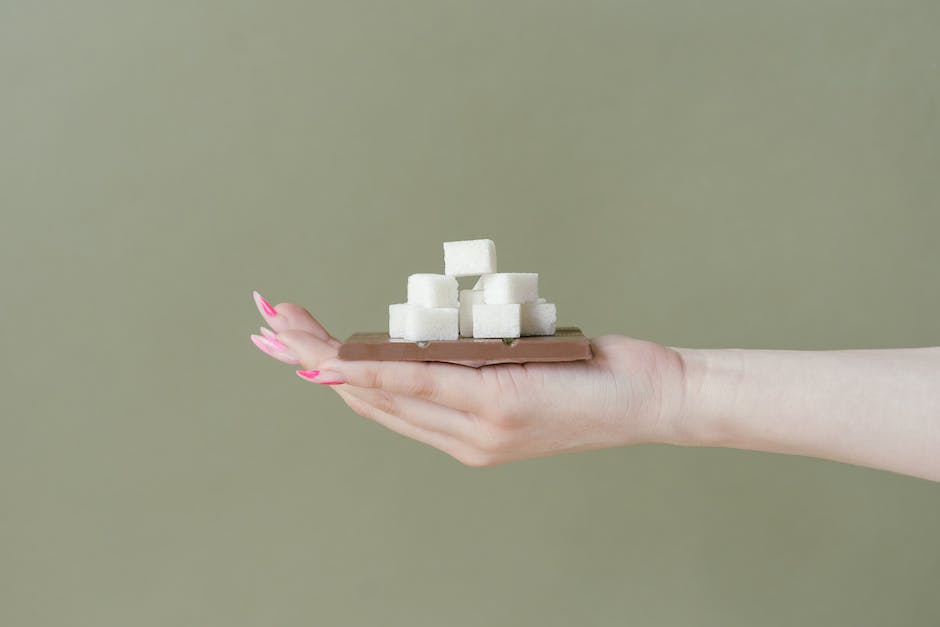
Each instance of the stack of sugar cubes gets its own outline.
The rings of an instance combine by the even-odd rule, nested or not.
[[[456,340],[460,337],[512,339],[523,336],[554,335],[556,328],[556,306],[538,295],[538,273],[497,273],[495,242],[489,239],[444,242],[444,274],[412,274],[407,279],[407,303],[389,305],[389,338],[420,342],[429,341]],[[480,277],[473,289],[459,290],[457,277]]]

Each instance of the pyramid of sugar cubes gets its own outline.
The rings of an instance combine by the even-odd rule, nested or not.
[[[509,339],[523,336],[554,335],[556,328],[556,306],[538,295],[538,273],[498,273],[495,243],[489,239],[444,242],[444,274],[419,273],[410,275],[407,282],[407,302],[389,305],[389,338],[420,342],[427,341],[456,340],[460,337]],[[457,277],[480,277],[473,289],[459,290]]]

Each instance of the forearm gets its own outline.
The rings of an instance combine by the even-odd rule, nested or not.
[[[940,348],[827,351],[720,350],[676,349],[683,361],[684,394],[682,407],[675,416],[674,443],[686,445],[730,447],[818,457],[940,480]]]

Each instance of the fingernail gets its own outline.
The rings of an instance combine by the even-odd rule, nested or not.
[[[261,313],[266,316],[272,318],[277,317],[278,313],[270,303],[263,298],[258,291],[254,291],[253,295],[256,305]]]
[[[275,356],[273,353],[275,352],[272,346],[270,346],[264,338],[260,336],[252,334],[250,337],[251,341],[255,344],[255,346],[267,354],[271,356]]]
[[[268,339],[277,339],[277,334],[273,331],[266,327],[262,326],[260,329],[262,336]]]
[[[289,347],[275,337],[265,337],[261,338],[267,342],[277,350],[283,352],[291,352]]]
[[[313,370],[307,371],[298,369],[297,374],[306,380],[325,385],[339,385],[345,383],[345,379],[341,374],[330,371],[321,371]]]
[[[319,370],[296,370],[297,375],[306,380],[310,380],[311,381],[319,374]]]
[[[283,349],[277,346],[269,339],[253,334],[250,337],[255,346],[270,356],[286,363],[293,364],[299,363],[298,359],[289,348],[279,342],[280,346],[284,347]]]

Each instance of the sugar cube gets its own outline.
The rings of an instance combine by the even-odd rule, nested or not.
[[[489,304],[505,304],[535,302],[538,297],[538,273],[494,273],[487,276],[483,283],[484,295],[484,303]]]
[[[556,305],[552,303],[537,302],[535,303],[526,303],[521,306],[521,336],[547,335],[554,335],[556,330],[556,322],[557,316]]]
[[[443,242],[445,266],[445,274],[451,276],[470,276],[496,272],[496,256],[495,243],[489,239]]]
[[[458,339],[458,311],[456,307],[425,308],[421,307],[412,307],[407,310],[405,318],[404,340],[416,341],[453,340]]]
[[[389,338],[404,338],[405,332],[405,325],[407,313],[410,309],[416,306],[405,303],[393,304],[389,305]]]
[[[521,304],[473,304],[472,309],[472,329],[474,338],[516,338],[521,336]]]
[[[482,290],[477,290],[461,290],[459,293],[459,332],[462,337],[473,337],[473,304],[483,304],[483,294]]]
[[[458,284],[455,277],[438,274],[421,273],[409,275],[407,285],[407,303],[413,305],[429,308],[456,308],[458,304]]]

